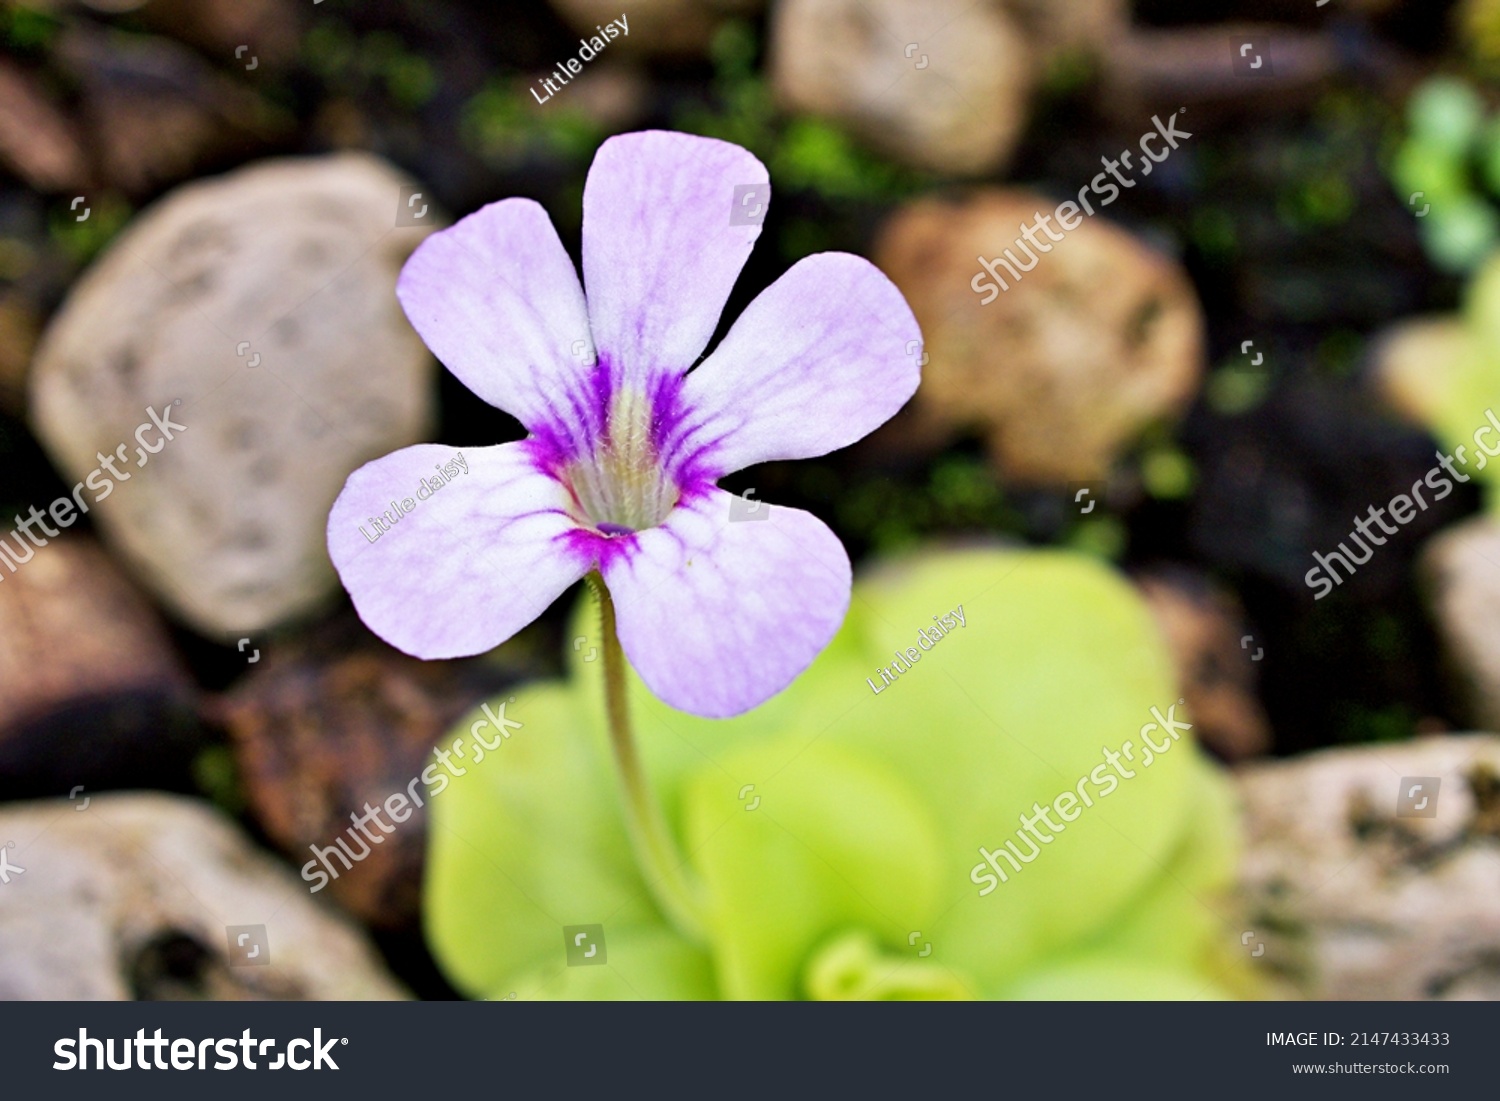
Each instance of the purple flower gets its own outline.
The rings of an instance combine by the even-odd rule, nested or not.
[[[418,658],[441,659],[482,653],[506,641],[591,570],[601,573],[616,605],[620,642],[641,678],[666,704],[701,716],[726,717],[752,708],[786,687],[831,640],[849,608],[851,573],[847,552],[824,523],[802,510],[745,503],[715,485],[721,477],[756,463],[821,455],[857,441],[889,418],[912,396],[919,382],[920,331],[900,292],[870,263],[852,255],[826,252],[802,259],[753,301],[712,353],[697,364],[761,227],[744,215],[768,194],[768,173],[756,158],[733,144],[671,132],[644,132],[611,138],[600,147],[585,184],[582,246],[585,289],[546,214],[536,202],[514,198],[492,204],[426,240],[405,265],[396,292],[413,326],[452,373],[482,399],[518,418],[530,433],[523,441],[463,450],[464,473],[451,447],[418,444],[368,464],[351,475],[328,518],[330,555],[364,622],[387,641]]]

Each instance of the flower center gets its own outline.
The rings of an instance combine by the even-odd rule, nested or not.
[[[678,488],[664,471],[652,436],[653,402],[643,392],[627,386],[616,390],[610,403],[605,431],[593,454],[571,462],[564,470],[564,476],[587,520],[604,535],[628,534],[661,524],[680,497]]]

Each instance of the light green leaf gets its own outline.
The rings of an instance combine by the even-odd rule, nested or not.
[[[1412,130],[1422,138],[1453,156],[1464,156],[1477,137],[1484,120],[1484,104],[1478,94],[1461,80],[1438,76],[1423,83],[1408,102],[1408,116]]]
[[[495,1001],[515,994],[515,1000],[594,1001],[714,1000],[718,997],[711,963],[707,955],[664,928],[637,928],[605,933],[606,961],[603,965],[564,965],[561,947],[555,961],[517,977],[490,998]]]
[[[801,995],[797,978],[815,945],[846,925],[868,930],[890,945],[905,945],[909,934],[933,921],[940,864],[937,832],[929,815],[900,779],[875,761],[815,742],[790,746],[774,743],[744,749],[725,762],[724,770],[702,770],[689,785],[685,843],[711,894],[714,950],[725,995],[732,998],[789,998]],[[751,802],[738,798],[744,778],[756,778]]]
[[[557,684],[519,692],[504,717],[523,723],[502,746],[430,798],[429,860],[424,894],[429,942],[448,976],[461,990],[476,996],[514,987],[513,975],[545,965],[564,966],[563,925],[604,924],[607,939],[637,928],[662,927],[662,922],[636,869],[620,820],[619,803],[602,740],[592,736],[574,691]],[[472,723],[484,716],[477,711],[454,729],[454,736],[468,737]],[[496,738],[492,729],[479,729],[488,742]]]
[[[950,997],[1052,989],[1021,981],[1064,960],[1117,976],[1121,956],[1151,975],[1199,976],[1217,930],[1204,900],[1232,869],[1233,810],[1187,733],[1145,763],[1141,730],[1170,708],[1182,722],[1168,654],[1145,604],[1116,572],[1092,560],[1065,553],[977,550],[925,554],[884,566],[858,582],[847,623],[827,652],[784,693],[743,717],[717,722],[672,712],[635,682],[630,686],[643,763],[681,846],[711,902],[709,942],[700,952],[666,928],[634,867],[609,766],[593,611],[578,613],[571,683],[519,690],[507,714],[525,723],[498,752],[434,798],[426,914],[434,952],[457,984],[472,994],[517,991],[519,997]],[[1027,862],[982,896],[980,846],[997,851],[1039,807],[1071,792],[1075,812]],[[566,967],[562,925],[602,923],[611,952],[607,967]],[[1130,743],[1107,793],[1105,750],[1122,754]]]

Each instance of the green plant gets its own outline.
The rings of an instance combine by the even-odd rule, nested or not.
[[[1018,816],[1074,787],[1100,760],[1100,746],[1119,748],[1177,696],[1170,661],[1145,605],[1109,567],[1069,553],[974,550],[921,554],[880,568],[856,585],[850,616],[833,644],[790,688],[761,707],[727,722],[699,719],[665,707],[631,675],[629,691],[646,772],[664,804],[670,829],[707,896],[708,931],[703,945],[679,935],[659,911],[632,855],[610,759],[590,611],[579,612],[571,678],[518,691],[507,713],[524,724],[500,749],[432,798],[425,922],[433,950],[452,981],[470,996],[591,999],[1213,997],[1237,986],[1217,947],[1237,946],[1215,902],[1235,867],[1237,825],[1224,780],[1186,739],[1073,821],[1036,860],[983,896],[970,868],[1017,830]],[[867,678],[962,601],[965,625],[946,634],[877,697]],[[598,923],[604,926],[607,966],[566,966],[562,926]]]
[[[81,266],[100,254],[124,227],[134,212],[130,204],[116,193],[107,192],[91,200],[83,222],[72,208],[58,207],[52,211],[49,221],[50,236],[73,262]]]
[[[1390,171],[1396,188],[1418,217],[1422,242],[1434,264],[1455,273],[1473,270],[1500,241],[1500,218],[1492,202],[1500,193],[1500,119],[1488,118],[1481,98],[1466,84],[1454,78],[1440,77],[1426,81],[1408,101],[1408,132],[1397,150]]]
[[[510,170],[529,157],[544,155],[582,162],[589,158],[605,135],[599,124],[577,109],[563,103],[539,113],[525,87],[510,78],[494,78],[464,104],[460,132],[466,147],[494,167]]]
[[[808,117],[783,118],[777,114],[766,80],[757,65],[758,44],[748,24],[731,19],[717,32],[710,52],[714,65],[713,106],[693,104],[678,111],[675,124],[679,129],[740,144],[754,152],[768,165],[773,179],[788,189],[813,192],[828,199],[879,201],[913,195],[931,183],[923,174],[894,164],[860,147],[837,127],[825,121]]]

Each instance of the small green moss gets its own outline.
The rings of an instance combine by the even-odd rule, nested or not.
[[[790,218],[783,227],[780,236],[780,245],[782,256],[786,261],[791,262],[816,253],[829,250],[835,247],[834,233],[828,225],[815,218]]]
[[[889,162],[858,145],[837,126],[819,119],[801,117],[789,120],[771,162],[772,176],[786,180],[793,186],[815,191],[830,198],[887,201],[917,194],[931,183],[924,174]]]
[[[1491,120],[1481,136],[1479,143],[1479,155],[1480,175],[1489,194],[1493,197],[1500,197],[1500,116]]]
[[[754,30],[747,21],[739,19],[726,20],[715,33],[711,42],[709,54],[715,69],[715,77],[720,81],[731,81],[737,79],[750,79],[754,77],[759,50]]]
[[[1159,500],[1179,500],[1187,498],[1191,493],[1196,482],[1196,471],[1191,459],[1183,452],[1174,446],[1165,446],[1152,449],[1143,458],[1141,464],[1142,481],[1148,494]]]
[[[1123,524],[1115,517],[1106,515],[1098,518],[1089,518],[1078,523],[1068,534],[1064,544],[1070,548],[1091,556],[1110,561],[1117,560],[1124,554],[1128,541],[1127,533]]]
[[[980,459],[962,456],[950,456],[940,460],[933,470],[930,479],[930,494],[948,520],[957,520],[964,517],[979,518],[991,513],[1001,505],[1003,498],[1000,488],[988,466]]]
[[[1346,176],[1334,173],[1325,173],[1304,181],[1297,190],[1295,198],[1296,221],[1307,228],[1324,228],[1343,224],[1353,213],[1356,206],[1355,196]]]
[[[1271,387],[1271,376],[1268,362],[1255,366],[1247,362],[1234,361],[1212,372],[1205,387],[1205,400],[1213,411],[1224,416],[1241,415],[1259,406],[1268,395]]]
[[[395,101],[408,108],[418,108],[428,103],[436,92],[439,82],[435,70],[426,58],[415,54],[405,54],[390,61],[383,72],[388,92]]]
[[[201,751],[194,759],[192,767],[194,781],[200,791],[216,805],[231,815],[238,815],[244,810],[245,804],[233,755],[227,746],[211,746]]]
[[[358,53],[358,45],[352,33],[340,23],[329,21],[319,21],[307,32],[302,41],[302,54],[309,68],[327,82],[336,85],[352,70]]]
[[[109,193],[99,197],[87,197],[87,207],[79,207],[79,211],[88,210],[88,217],[80,223],[75,212],[68,208],[59,208],[52,213],[49,230],[52,240],[76,263],[81,265],[93,259],[115,236],[124,226],[133,212],[131,205],[118,195]]]
[[[1347,330],[1337,330],[1326,335],[1317,346],[1315,356],[1319,369],[1331,377],[1352,377],[1358,368],[1366,345],[1360,334]]]
[[[1076,95],[1086,90],[1097,79],[1098,67],[1095,55],[1089,49],[1077,48],[1061,51],[1051,59],[1046,68],[1042,81],[1042,90],[1045,95],[1059,99]]]
[[[833,123],[808,117],[779,119],[765,78],[756,66],[760,51],[754,31],[745,21],[729,21],[718,31],[710,52],[715,66],[712,105],[692,104],[680,109],[673,120],[678,129],[739,144],[765,159],[776,185],[841,200],[888,200],[916,193],[929,182],[924,175],[896,165],[862,148]]]
[[[1391,158],[1389,173],[1397,192],[1413,210],[1425,251],[1436,266],[1456,274],[1474,270],[1500,242],[1500,218],[1490,198],[1500,193],[1500,119],[1486,119],[1483,101],[1470,87],[1455,78],[1441,77],[1429,80],[1412,95],[1407,111],[1408,131]]]
[[[506,169],[531,156],[545,155],[586,162],[603,139],[603,130],[591,119],[562,102],[537,112],[528,94],[511,80],[493,78],[463,106],[460,121],[460,137],[467,148],[491,165]]]
[[[1239,238],[1233,217],[1222,208],[1209,205],[1203,205],[1194,210],[1191,216],[1190,233],[1194,244],[1209,260],[1228,266],[1239,254]]]
[[[21,4],[0,11],[0,35],[8,48],[20,53],[46,53],[62,28],[62,21],[51,13]]]
[[[1336,720],[1338,741],[1348,744],[1408,742],[1416,736],[1415,718],[1407,708],[1399,704],[1381,708],[1375,708],[1351,704],[1338,710]]]

